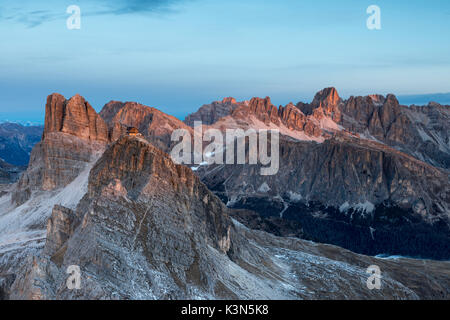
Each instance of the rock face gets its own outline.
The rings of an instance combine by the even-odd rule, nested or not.
[[[25,126],[14,123],[0,123],[0,159],[2,159],[6,162],[18,167],[26,166],[28,164],[30,153],[35,144],[41,140],[43,130],[43,126]]]
[[[311,104],[300,103],[296,106],[306,114],[315,114],[317,119],[322,114],[330,116],[335,122],[345,128],[348,132],[359,135],[362,139],[369,139],[381,142],[438,167],[449,169],[450,159],[450,140],[448,127],[450,119],[450,106],[444,106],[434,103],[424,106],[413,106],[409,107],[400,105],[396,97],[390,94],[385,97],[381,95],[371,95],[364,97],[351,97],[347,100],[341,100],[335,88],[327,88],[318,93]]]
[[[364,254],[374,254],[387,253],[443,259],[450,258],[450,188],[448,170],[448,134],[449,120],[447,107],[432,104],[427,107],[401,107],[394,95],[383,96],[353,97],[347,100],[341,99],[334,88],[328,88],[317,93],[312,103],[289,104],[285,107],[275,108],[268,99],[253,98],[246,106],[239,106],[231,115],[221,119],[210,126],[223,130],[234,127],[279,129],[281,134],[291,139],[282,138],[280,148],[280,170],[277,175],[269,177],[259,176],[260,167],[248,165],[202,166],[197,172],[204,182],[231,207],[255,211],[259,215],[245,214],[246,219],[239,219],[250,226],[258,225],[264,230],[269,230],[279,235],[298,235],[317,241],[336,244]],[[286,223],[275,222],[283,232],[273,227],[273,219],[289,219]],[[402,237],[395,237],[400,227],[403,231]],[[432,251],[426,248],[431,245],[437,249]]]
[[[52,94],[47,99],[44,133],[43,140],[49,133],[56,132],[61,132],[76,136],[82,139],[87,140],[104,142],[108,142],[108,131],[105,123],[88,102],[78,94],[67,101],[62,95],[56,94]]]
[[[197,172],[203,182],[231,207],[256,211],[263,219],[260,223],[267,223],[265,218],[278,217],[301,223],[281,235],[294,234],[302,229],[304,237],[317,241],[332,243],[365,254],[389,253],[443,259],[450,258],[450,248],[448,244],[450,239],[450,188],[448,173],[391,148],[378,144],[345,138],[327,140],[321,144],[306,142],[281,141],[280,170],[275,176],[259,176],[260,167],[253,165],[238,165],[202,166]],[[400,228],[405,230],[400,239],[396,237]],[[378,231],[372,238],[371,228]],[[253,225],[254,216],[247,224]],[[430,245],[434,247],[433,251],[428,250]]]
[[[264,177],[251,173],[256,169],[248,165],[244,166],[229,165],[226,170],[239,171],[237,175],[227,181],[228,200],[248,194],[255,193],[260,189],[265,193],[275,195],[282,195],[290,191],[299,194],[307,201],[320,201],[327,205],[338,207],[345,202],[354,203],[369,201],[376,205],[388,200],[394,204],[408,209],[412,209],[414,202],[419,199],[425,204],[424,218],[432,220],[437,215],[446,215],[449,210],[450,199],[448,174],[443,171],[389,147],[374,143],[344,138],[333,138],[321,144],[287,141],[282,141],[280,159],[280,171],[277,175]],[[231,172],[224,172],[212,166],[201,173],[204,177],[204,181],[209,185],[220,175],[223,180],[227,179]],[[267,184],[268,188],[259,188],[263,183]],[[286,178],[285,170],[289,172],[289,177]],[[245,184],[247,189],[238,189]]]
[[[448,128],[450,119],[450,106],[431,105],[420,107],[414,106],[408,107],[399,105],[395,96],[389,94],[386,98],[382,96],[351,97],[342,108],[344,115],[341,124],[349,130],[368,136],[438,167],[448,169],[450,162],[450,141]]]
[[[106,124],[90,105],[81,96],[77,95],[68,100],[58,94],[52,94],[47,98],[44,132],[42,139],[33,149],[31,153],[29,166],[20,179],[12,196],[13,203],[20,205],[27,201],[35,190],[53,190],[66,186],[80,174],[89,162],[103,152],[108,141],[108,133]]]
[[[88,192],[73,211],[59,206],[55,207],[49,223],[45,248],[39,256],[32,257],[22,266],[10,288],[5,291],[10,299],[258,299],[292,299],[305,298],[342,299],[347,298],[386,299],[449,298],[448,262],[421,262],[405,259],[393,261],[364,257],[336,247],[313,244],[291,238],[278,238],[262,232],[250,230],[229,218],[227,208],[199,180],[189,168],[174,164],[169,157],[142,138],[125,136],[110,146],[90,172]],[[366,286],[366,267],[376,264],[386,271],[383,275],[383,290],[370,291]],[[68,265],[80,267],[80,290],[69,290],[66,285]]]
[[[47,234],[45,247],[43,253],[44,255],[48,255],[57,258],[63,256],[66,249],[65,245],[67,241],[74,232],[73,227],[79,224],[79,221],[75,220],[78,219],[73,210],[64,207],[56,204],[52,211],[52,214],[47,224]]]
[[[190,222],[196,224],[201,224],[206,228],[201,230],[201,234],[209,240],[209,245],[221,251],[226,252],[230,249],[227,243],[231,226],[231,222],[225,213],[226,209],[219,199],[212,194],[187,167],[174,164],[168,155],[158,149],[143,139],[124,136],[120,139],[106,152],[91,171],[88,190],[89,197],[94,198],[106,195],[112,200],[123,197],[139,202],[142,197],[144,202],[150,201],[157,208],[163,208],[162,203],[158,205],[158,201],[170,202],[172,210],[164,210],[163,214],[168,215],[168,211],[172,211],[176,214],[184,209],[193,215]]]
[[[145,138],[159,148],[165,151],[169,151],[172,145],[171,138],[172,132],[177,129],[185,129],[191,132],[191,128],[186,125],[181,121],[154,108],[149,107],[133,102],[128,102],[124,103],[115,101],[111,101],[103,107],[100,115],[108,125],[109,129],[109,137],[110,141],[115,141],[126,132],[126,127],[136,127]]]
[[[364,97],[351,97],[346,100],[342,99],[335,88],[326,88],[317,93],[311,103],[298,102],[295,106],[291,103],[283,107],[276,108],[271,102],[269,97],[263,98],[254,98],[249,101],[235,103],[234,99],[226,100],[201,107],[199,111],[187,117],[185,122],[192,126],[195,120],[201,120],[204,124],[224,130],[231,127],[278,129],[280,133],[298,140],[315,140],[319,142],[330,138],[335,134],[344,131],[349,135],[383,143],[439,168],[450,169],[450,138],[448,129],[450,118],[450,106],[444,106],[434,103],[424,106],[401,106],[394,95],[390,94],[385,97],[381,95],[371,95]]]
[[[312,114],[317,118],[321,118],[324,116],[330,117],[334,122],[339,123],[341,120],[341,113],[340,108],[342,104],[342,100],[339,96],[335,88],[327,88],[317,93],[311,105]]]
[[[195,121],[201,121],[203,125],[210,125],[216,122],[220,119],[231,114],[239,105],[245,103],[245,102],[238,103],[235,98],[229,97],[224,99],[221,101],[215,101],[210,104],[204,105],[196,112],[187,116],[184,121],[187,125],[193,127]]]
[[[193,121],[200,120],[210,128],[214,128],[222,130],[238,128],[247,129],[277,129],[282,134],[293,138],[297,140],[304,140],[321,142],[326,139],[330,138],[333,134],[344,129],[337,124],[340,120],[340,115],[337,105],[342,102],[335,89],[327,91],[325,90],[317,95],[312,105],[306,105],[302,108],[291,103],[285,106],[281,106],[277,107],[273,105],[269,97],[263,98],[253,98],[249,101],[239,102],[235,103],[235,100],[225,100],[220,103],[216,101],[210,105],[203,106],[198,112],[191,115],[186,118],[185,122],[193,126]],[[224,101],[233,101],[227,103]]]
[[[90,162],[101,155],[107,144],[115,141],[125,134],[128,126],[136,127],[144,137],[162,150],[169,151],[172,145],[171,135],[174,130],[183,128],[192,132],[192,129],[179,120],[163,113],[156,109],[130,102],[124,103],[112,101],[105,106],[99,115],[97,114],[90,104],[80,95],[76,95],[67,101],[62,95],[54,93],[47,98],[44,132],[42,137],[42,141],[37,144],[31,153],[29,166],[27,170],[22,176],[12,196],[12,200],[17,206],[27,201],[35,190],[54,190],[66,186],[75,179],[86,166]]]

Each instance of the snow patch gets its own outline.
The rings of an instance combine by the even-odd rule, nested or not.
[[[339,211],[342,213],[348,211],[348,210],[350,207],[350,205],[348,201],[345,202],[340,206]]]
[[[323,129],[335,131],[342,131],[344,128],[340,125],[339,125],[330,118],[328,117],[323,117],[319,122],[321,129]]]
[[[254,116],[250,116],[250,121],[253,123],[250,127],[256,130],[278,130],[280,134],[302,141],[311,141],[319,143],[322,143],[326,140],[322,137],[316,137],[307,135],[304,131],[300,131],[292,130],[288,128],[283,124],[277,125],[272,122],[268,125],[258,119]]]
[[[346,212],[351,209],[354,209],[352,210],[364,213],[371,213],[374,211],[375,207],[375,205],[368,201],[366,201],[363,203],[359,203],[351,205],[350,205],[348,201],[345,201],[339,208],[339,210],[341,213]]]
[[[258,192],[265,193],[269,192],[271,189],[265,181],[260,187],[259,186]]]
[[[303,198],[301,194],[299,193],[294,192],[290,191],[288,192],[289,200],[292,202],[296,203],[300,202]]]
[[[217,128],[222,130],[229,129],[241,129],[248,130],[246,129],[263,130],[278,130],[280,134],[293,138],[300,141],[308,141],[322,143],[326,140],[322,137],[316,137],[307,135],[304,131],[300,131],[292,130],[288,128],[283,124],[277,125],[272,122],[268,125],[256,118],[257,117],[253,115],[244,121],[236,121],[233,117],[229,116],[223,118],[210,127],[213,128]]]
[[[374,211],[375,207],[371,202],[367,201],[363,202],[365,203],[359,203],[354,206],[354,209],[357,211],[369,213],[371,213]]]
[[[11,203],[11,194],[0,198],[0,254],[15,250],[30,250],[37,247],[41,248],[45,244],[47,222],[55,205],[60,205],[74,210],[82,197],[87,193],[88,187],[88,180],[90,171],[96,161],[91,161],[85,168],[76,179],[64,188],[54,191],[40,191],[34,192],[31,198],[25,203],[20,206],[16,207]],[[3,262],[0,256],[0,264]]]

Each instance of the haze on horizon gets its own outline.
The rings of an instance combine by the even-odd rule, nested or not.
[[[424,1],[352,0],[338,2],[329,0],[308,1],[206,0],[93,0],[42,0],[38,1],[24,0],[19,3],[9,2],[0,4],[0,35],[2,39],[0,54],[0,120],[42,122],[46,96],[56,91],[68,97],[80,92],[98,111],[109,100],[135,101],[157,108],[180,118],[204,104],[228,96],[243,100],[256,96],[270,96],[275,104],[311,100],[315,93],[324,87],[335,86],[341,96],[393,93],[400,96],[450,92],[450,41],[446,40],[450,30],[450,2],[443,0]],[[368,30],[366,9],[374,3],[381,8],[382,30]],[[68,5],[78,5],[81,9],[81,30],[67,30]]]

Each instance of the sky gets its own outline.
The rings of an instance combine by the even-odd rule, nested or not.
[[[180,118],[198,109],[201,105],[230,96],[243,101],[255,96],[270,96],[276,105],[311,100],[315,93],[325,87],[335,86],[341,96],[394,93],[400,96],[450,92],[450,0],[341,0],[145,0],[29,0],[13,1],[0,0],[0,120],[43,122],[46,97],[53,92],[61,93],[68,98],[79,92],[98,112],[109,100],[134,101],[154,107]],[[370,15],[365,12],[370,5],[378,5],[381,13],[381,30],[368,30],[366,23]],[[70,5],[77,5],[81,10],[81,29],[68,30],[66,21],[72,15],[65,12]]]

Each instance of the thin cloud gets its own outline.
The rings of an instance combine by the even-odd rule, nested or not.
[[[167,14],[176,12],[174,5],[183,2],[190,1],[188,0],[117,0],[113,1],[109,0],[97,0],[91,1],[89,3],[91,9],[83,10],[83,2],[76,3],[81,7],[83,16],[119,15],[136,14],[147,14],[152,13]],[[38,10],[24,11],[24,9],[13,9],[11,13],[7,14],[1,13],[5,11],[4,8],[0,8],[0,21],[1,20],[19,23],[23,24],[29,28],[33,28],[51,21],[68,18],[65,12],[61,13],[57,13],[53,10]],[[92,10],[92,3],[94,3],[98,8]]]
[[[139,13],[144,12],[153,12],[157,11],[161,12],[170,12],[172,6],[181,0],[130,0],[126,1],[122,0],[120,1],[107,1],[111,9],[103,11],[99,11],[99,13],[108,14],[113,14],[117,15]]]
[[[46,22],[52,21],[65,18],[68,15],[62,14],[57,14],[49,10],[38,10],[40,11],[22,12],[17,12],[6,16],[0,17],[0,19],[11,22],[15,22],[23,24],[29,28],[33,28],[38,26]]]

